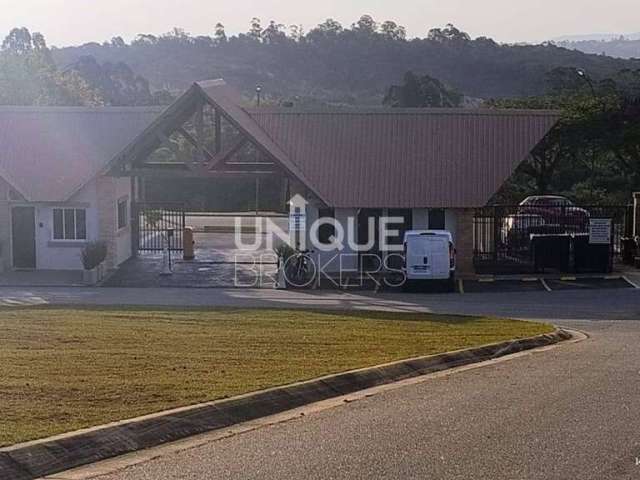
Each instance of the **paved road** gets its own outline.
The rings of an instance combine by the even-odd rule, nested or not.
[[[32,303],[69,303],[126,304],[130,303],[247,306],[289,306],[492,314],[526,318],[558,319],[557,323],[587,332],[590,339],[549,350],[388,391],[362,400],[169,455],[100,478],[104,480],[271,479],[427,479],[640,479],[640,466],[635,465],[640,452],[640,292],[636,290],[541,292],[482,295],[390,295],[286,292],[238,290],[156,290],[114,289],[0,289],[0,301],[11,304]]]
[[[43,304],[64,305],[141,305],[255,307],[289,307],[343,309],[369,309],[403,311],[420,311],[440,313],[497,315],[534,319],[554,319],[625,320],[640,319],[640,291],[635,289],[545,291],[481,294],[437,294],[429,295],[392,293],[380,294],[369,292],[345,293],[329,291],[302,292],[265,289],[208,289],[152,288],[146,289],[130,288],[0,287],[0,306],[39,305]]]
[[[591,332],[589,340],[478,369],[465,371],[379,394],[353,403],[172,454],[99,478],[103,480],[246,479],[435,479],[640,479],[640,466],[636,466],[636,456],[640,456],[640,341],[640,323],[635,321],[571,324]]]

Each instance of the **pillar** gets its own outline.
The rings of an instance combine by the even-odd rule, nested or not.
[[[117,224],[116,185],[115,178],[108,176],[98,176],[96,181],[98,221],[99,227],[98,232],[99,240],[105,242],[107,247],[107,256],[105,260],[105,266],[107,270],[115,268],[117,252],[116,238]]]
[[[456,230],[457,268],[457,274],[460,276],[471,276],[475,275],[474,261],[474,246],[473,235],[474,209],[457,209]]]

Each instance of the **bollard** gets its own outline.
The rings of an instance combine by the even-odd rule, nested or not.
[[[195,257],[194,249],[195,251],[195,245],[193,227],[185,227],[183,235],[183,260],[193,260]]]

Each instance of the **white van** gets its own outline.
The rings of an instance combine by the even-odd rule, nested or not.
[[[453,238],[450,232],[443,230],[429,230],[427,231],[409,231],[405,233],[404,248],[405,265],[403,270],[407,281],[411,282],[429,280],[445,280],[449,282],[451,287],[455,289],[456,253]]]

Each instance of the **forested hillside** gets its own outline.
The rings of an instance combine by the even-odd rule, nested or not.
[[[425,38],[406,39],[405,29],[391,21],[378,24],[370,16],[365,16],[347,29],[331,19],[305,33],[299,27],[287,28],[272,21],[267,27],[254,18],[247,33],[227,37],[223,25],[218,24],[209,36],[193,37],[178,29],[162,36],[141,35],[129,44],[118,37],[105,44],[92,43],[81,46],[52,50],[54,60],[62,69],[75,64],[85,56],[92,56],[100,63],[124,62],[135,72],[148,80],[153,88],[179,92],[196,80],[222,77],[250,94],[258,83],[264,86],[265,95],[277,101],[292,97],[300,97],[299,101],[314,99],[338,103],[380,104],[389,86],[399,82],[408,70],[435,78],[464,95],[481,98],[540,95],[546,91],[545,78],[547,73],[557,67],[574,67],[584,69],[596,80],[608,78],[620,70],[640,68],[640,60],[625,60],[585,54],[551,45],[501,45],[488,38],[471,39],[467,34],[451,26],[441,29],[432,29]]]
[[[640,39],[628,39],[620,36],[620,38],[608,40],[592,40],[572,41],[558,42],[558,46],[591,54],[605,55],[613,57],[624,58],[640,58]]]

